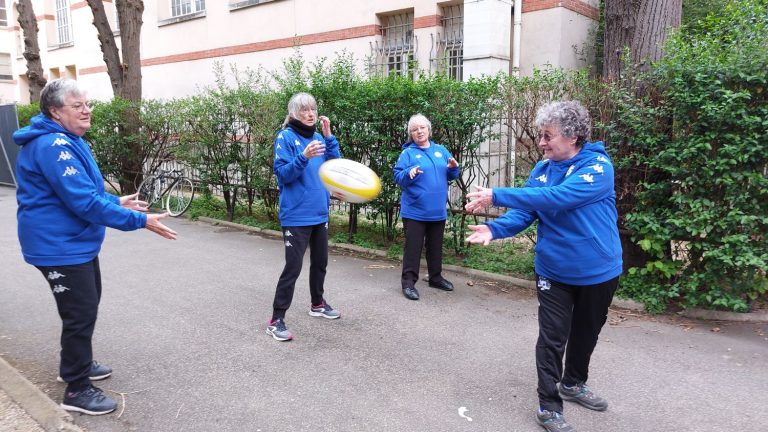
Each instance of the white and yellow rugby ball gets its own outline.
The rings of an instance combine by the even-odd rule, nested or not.
[[[322,182],[328,191],[340,198],[344,201],[352,203],[364,203],[375,199],[379,194],[381,190],[381,183],[380,179],[376,173],[368,167],[362,164],[351,160],[338,158],[329,160],[322,164],[319,169],[319,176]]]

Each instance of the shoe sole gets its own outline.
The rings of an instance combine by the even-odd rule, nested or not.
[[[576,397],[567,395],[560,393],[561,398],[564,400],[574,402],[586,408],[596,411],[603,411],[607,410],[608,406],[600,406],[590,405],[584,402]]]
[[[92,381],[98,381],[103,380],[110,377],[112,373],[111,373],[103,375],[95,376],[88,377]],[[65,382],[62,377],[58,376],[55,381],[62,383],[66,383]]]
[[[447,289],[447,288],[430,284],[428,286],[432,288],[433,288],[444,291],[451,292],[449,291],[454,291],[454,288]]]
[[[116,407],[106,411],[90,411],[86,409],[79,407],[68,405],[61,403],[60,405],[64,410],[78,412],[90,415],[102,415],[110,413],[115,411]]]
[[[269,335],[273,337],[273,339],[277,340],[278,341],[289,341],[293,339],[293,336],[290,336],[286,338],[280,337],[275,334],[268,329],[267,328],[266,333]]]
[[[323,317],[327,319],[337,319],[341,317],[341,315],[331,316],[326,315],[321,312],[315,312],[310,310],[309,313],[310,316],[317,317]]]

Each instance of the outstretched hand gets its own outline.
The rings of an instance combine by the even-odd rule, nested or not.
[[[147,214],[147,222],[145,228],[163,237],[168,239],[175,240],[177,236],[176,232],[163,224],[160,220],[169,216],[169,213],[163,213],[161,214]]]
[[[144,201],[138,200],[138,192],[133,194],[120,197],[120,205],[125,208],[136,211],[145,212],[148,210],[148,203]]]
[[[327,138],[332,135],[331,128],[331,123],[328,117],[324,116],[319,116],[319,120],[321,124],[321,129],[323,137]]]
[[[483,246],[487,246],[493,238],[493,235],[488,226],[484,224],[482,225],[469,225],[468,228],[474,232],[465,240],[469,243],[476,244],[482,244]]]
[[[492,203],[493,197],[493,193],[491,188],[487,188],[475,185],[476,192],[467,193],[467,199],[470,200],[465,206],[465,210],[471,213],[475,213],[481,210],[489,207]]]

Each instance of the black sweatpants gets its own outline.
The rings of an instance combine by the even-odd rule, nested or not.
[[[590,359],[597,342],[599,334],[607,318],[607,312],[618,284],[618,277],[599,284],[582,286],[563,284],[537,275],[539,335],[536,345],[536,360],[538,379],[538,394],[541,408],[550,411],[562,412],[563,403],[557,389],[557,382],[570,386],[587,381]],[[563,356],[565,352],[565,369],[563,372]]]
[[[403,218],[405,237],[401,283],[401,288],[414,287],[419,277],[419,272],[422,249],[425,245],[429,281],[437,280],[441,277],[442,267],[442,250],[445,224],[446,220],[436,221],[425,221]]]
[[[282,227],[285,249],[285,265],[276,287],[276,291],[273,303],[273,319],[285,317],[286,312],[290,306],[293,298],[295,283],[301,272],[304,254],[308,245],[310,249],[310,265],[309,284],[312,305],[323,304],[324,284],[328,259],[328,238],[327,223],[310,226],[302,226]]]
[[[90,385],[89,376],[93,359],[92,348],[92,339],[98,312],[102,288],[98,257],[90,262],[78,265],[56,266],[36,266],[47,280],[54,296],[62,323],[60,365],[60,375],[64,381],[68,383],[67,391],[77,392]]]

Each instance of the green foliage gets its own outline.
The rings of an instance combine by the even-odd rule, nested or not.
[[[39,103],[36,102],[31,104],[21,104],[16,106],[18,120],[20,128],[29,125],[31,117],[32,117],[40,112]]]

